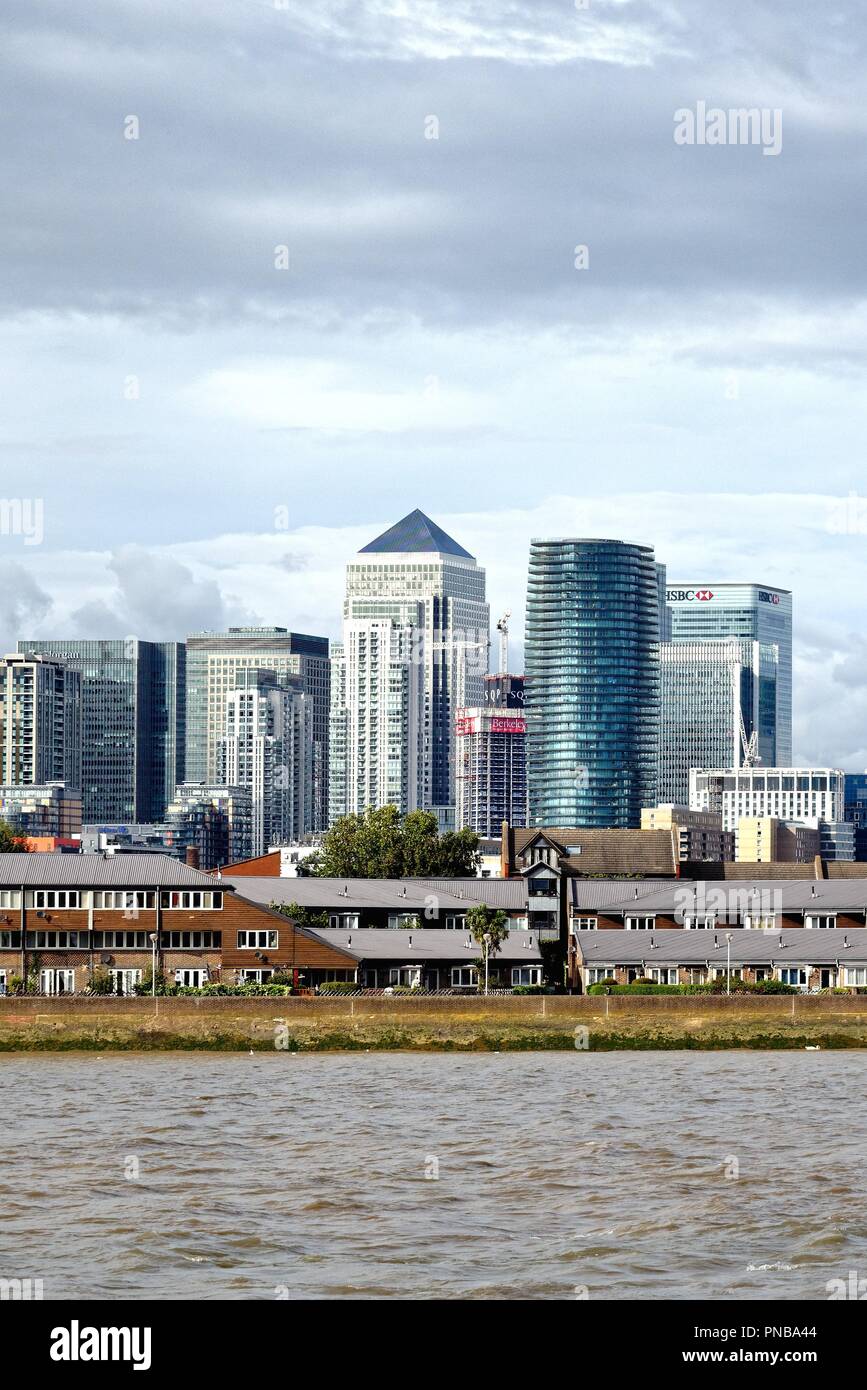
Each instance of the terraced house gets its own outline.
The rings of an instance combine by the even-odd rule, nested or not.
[[[306,986],[328,978],[353,978],[358,961],[341,948],[292,924],[285,916],[235,894],[230,884],[159,854],[128,855],[25,853],[0,855],[0,993],[6,993],[14,980],[29,980],[41,994],[86,993],[94,977],[108,971],[115,992],[131,994],[155,964],[169,982],[194,987],[220,982],[267,981],[275,971],[292,973]]]

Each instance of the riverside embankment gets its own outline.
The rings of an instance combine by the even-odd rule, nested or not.
[[[479,1051],[488,1050],[790,1048],[858,1048],[867,1046],[867,996],[838,995],[736,996],[568,996],[387,998],[379,995],[342,998],[195,996],[145,998],[9,997],[0,998],[0,1051],[274,1050],[301,1051],[384,1050]]]

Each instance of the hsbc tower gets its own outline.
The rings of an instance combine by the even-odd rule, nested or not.
[[[790,766],[792,759],[792,593],[769,585],[697,582],[671,582],[666,589],[666,605],[670,619],[670,641],[675,642],[693,642],[731,637],[751,639],[765,645],[775,645],[778,650],[776,693],[769,701],[762,701],[763,717],[762,743],[767,746],[772,742],[776,749],[775,761],[778,766]]]

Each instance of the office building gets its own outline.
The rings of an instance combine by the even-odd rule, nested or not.
[[[533,540],[530,555],[526,617],[526,695],[530,821],[532,825],[619,828],[639,827],[642,806],[656,804],[659,709],[659,572],[650,547],[613,540]]]
[[[42,786],[50,782],[62,783],[69,791],[79,792],[82,782],[82,691],[80,674],[63,662],[39,655],[11,654],[0,660],[0,782],[7,787]]]
[[[153,643],[130,638],[106,640],[19,640],[18,653],[46,655],[80,673],[83,724],[81,789],[85,822],[160,822],[177,783],[184,779],[185,691],[185,650],[182,642]]]
[[[809,823],[787,822],[771,816],[749,817],[739,817],[736,835],[736,862],[749,863],[813,863],[822,853],[821,834],[816,821]]]
[[[340,682],[344,703],[332,709],[335,741],[345,740],[345,769],[342,798],[332,804],[332,816],[393,803],[404,813],[418,808],[435,811],[443,829],[455,824],[454,719],[457,708],[483,704],[483,678],[487,670],[489,611],[485,598],[485,574],[472,555],[417,509],[363,548],[347,566]]]
[[[867,861],[867,772],[858,774],[845,774],[845,795],[844,818],[854,827],[855,858],[859,861]]]
[[[670,641],[677,642],[715,641],[724,638],[749,639],[764,647],[776,646],[778,650],[772,713],[769,707],[770,693],[759,696],[762,723],[760,733],[765,751],[761,753],[763,760],[776,766],[788,766],[792,758],[792,597],[790,592],[767,585],[723,583],[709,584],[703,581],[669,583],[666,590]]]
[[[641,830],[666,830],[672,833],[677,859],[679,863],[725,862],[734,860],[735,837],[733,832],[723,830],[721,814],[708,811],[695,811],[682,804],[660,804],[655,807],[641,808]]]
[[[456,716],[456,799],[458,828],[468,827],[485,840],[500,836],[503,820],[518,828],[527,826],[526,720],[524,714],[524,677],[501,675],[487,677],[485,681],[485,702],[483,706],[458,709]]]
[[[662,803],[686,804],[689,793],[689,772],[692,767],[740,766],[753,739],[752,754],[770,765],[776,765],[776,691],[779,668],[778,647],[744,639],[729,638],[700,641],[671,641],[660,644],[660,722],[658,795]]]
[[[844,821],[844,773],[839,769],[782,767],[743,767],[739,768],[693,768],[690,773],[690,808],[697,810],[709,810],[722,814],[723,829],[736,830],[740,819],[769,816],[787,822],[825,822],[832,824]]]
[[[268,669],[253,667],[237,671],[235,688],[227,692],[225,733],[220,745],[220,780],[224,785],[249,789],[251,800],[251,855],[262,854],[267,848],[301,838],[311,831],[313,787],[312,701],[298,677],[280,676]]]
[[[214,785],[187,782],[178,786],[166,814],[171,852],[181,859],[188,860],[193,857],[198,867],[204,870],[215,869],[252,855],[252,795],[249,787]]]
[[[228,693],[236,688],[239,672],[253,667],[271,670],[277,678],[297,677],[311,704],[313,750],[312,829],[323,830],[328,821],[330,663],[328,639],[274,627],[230,627],[225,633],[197,633],[187,638],[187,716],[186,781],[219,781],[220,744],[224,736]]]
[[[76,789],[68,789],[64,782],[53,782],[45,785],[0,786],[0,821],[6,822],[17,835],[30,838],[53,837],[70,840],[80,836],[82,829],[82,812],[81,793]]]

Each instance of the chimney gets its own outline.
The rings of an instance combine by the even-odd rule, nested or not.
[[[196,845],[191,845],[186,847],[185,858],[185,862],[187,866],[193,869],[198,869],[200,865],[199,849]]]

